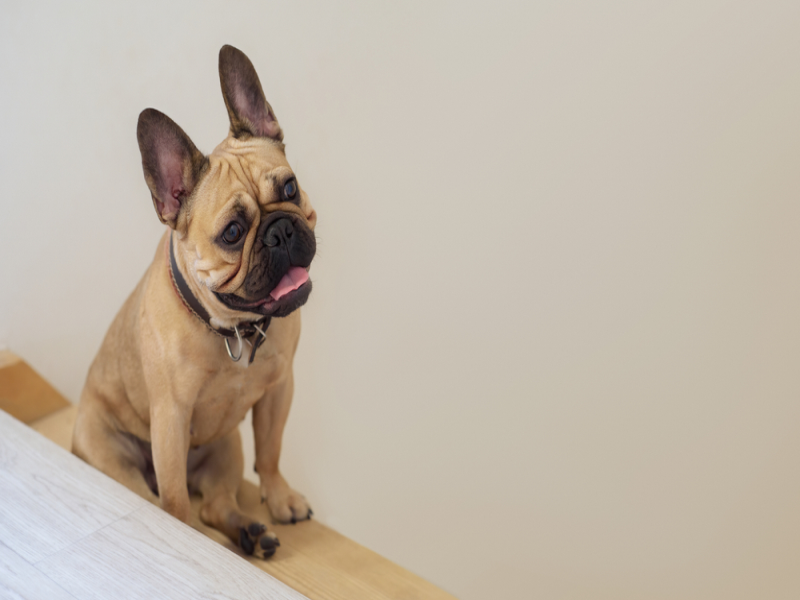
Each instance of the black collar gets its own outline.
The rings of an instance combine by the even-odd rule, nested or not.
[[[265,333],[271,321],[271,316],[266,316],[255,322],[248,322],[235,326],[234,330],[223,328],[216,328],[211,325],[209,313],[191,291],[176,262],[172,242],[172,233],[168,239],[169,252],[169,270],[174,289],[188,310],[196,316],[211,332],[224,338],[229,355],[234,361],[238,361],[242,352],[242,339],[253,338],[248,340],[252,348],[249,359],[248,364],[253,362],[257,350],[266,337]],[[239,345],[239,357],[235,358],[230,349],[229,338],[237,338]]]

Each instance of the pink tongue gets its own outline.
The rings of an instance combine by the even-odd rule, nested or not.
[[[293,266],[289,270],[283,277],[274,289],[270,292],[270,297],[276,300],[297,289],[309,279],[308,272],[304,268]]]

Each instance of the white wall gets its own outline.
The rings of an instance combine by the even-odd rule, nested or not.
[[[463,598],[796,598],[800,592],[800,282],[800,3],[771,1],[390,3],[82,2],[3,2],[0,14],[0,340],[27,359],[73,401],[112,316],[148,265],[161,231],[141,174],[134,129],[139,110],[152,105],[172,116],[206,152],[226,135],[226,116],[217,81],[217,51],[223,43],[235,44],[251,56],[286,133],[289,157],[318,210],[320,245],[297,364],[297,394],[286,437],[284,472],[309,497],[319,519]]]

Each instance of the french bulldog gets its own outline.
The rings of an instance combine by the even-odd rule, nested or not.
[[[230,120],[229,134],[208,157],[202,154],[175,121],[150,107],[139,115],[137,134],[144,174],[158,218],[167,226],[150,267],[116,316],[89,371],[79,404],[71,449],[79,457],[184,522],[190,523],[190,491],[202,495],[201,521],[223,532],[246,553],[269,558],[279,544],[275,535],[240,510],[236,497],[243,475],[243,457],[238,425],[252,408],[257,470],[262,498],[276,521],[293,523],[311,518],[312,512],[305,498],[289,486],[278,469],[282,436],[293,396],[293,360],[300,333],[300,308],[308,298],[312,287],[308,271],[316,250],[316,214],[286,159],[282,130],[250,60],[238,49],[225,45],[219,53],[219,71],[223,96]]]

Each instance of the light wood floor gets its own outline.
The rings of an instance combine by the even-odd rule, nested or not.
[[[0,411],[0,598],[47,599],[138,598],[149,600],[156,598],[184,599],[265,598],[285,600],[302,600],[303,596],[134,494],[4,412]]]

